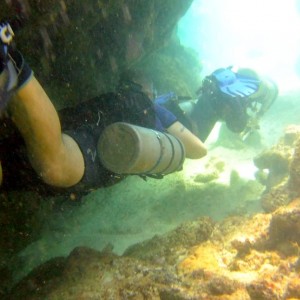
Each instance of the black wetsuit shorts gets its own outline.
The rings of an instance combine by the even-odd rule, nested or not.
[[[24,142],[17,130],[13,131],[10,135],[0,140],[0,158],[2,167],[3,181],[0,191],[35,191],[40,194],[45,196],[62,195],[83,195],[95,189],[111,185],[121,180],[123,177],[117,175],[112,173],[103,167],[99,160],[97,152],[97,144],[99,131],[95,132],[88,126],[83,126],[74,130],[63,131],[70,136],[76,141],[82,152],[84,158],[85,168],[84,176],[79,183],[69,188],[61,188],[53,187],[45,183],[32,167],[28,158]]]

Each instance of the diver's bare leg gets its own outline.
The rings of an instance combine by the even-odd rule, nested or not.
[[[18,90],[9,105],[10,112],[13,120],[19,130],[25,141],[30,161],[34,169],[42,178],[48,184],[60,187],[69,187],[79,182],[83,175],[84,171],[84,162],[82,154],[76,142],[70,136],[61,133],[61,125],[56,111],[52,103],[43,89],[35,77],[32,77],[25,85]]]

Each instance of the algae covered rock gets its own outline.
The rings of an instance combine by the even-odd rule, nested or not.
[[[1,6],[0,19],[11,20],[22,17],[23,21],[16,32],[15,38],[17,45],[35,71],[35,75],[38,77],[56,105],[61,106],[71,105],[90,98],[103,92],[111,90],[115,87],[119,74],[126,69],[151,56],[154,52],[168,44],[178,21],[185,13],[193,1],[174,0],[160,1],[156,0],[144,1],[132,0],[102,1],[47,0],[41,5],[40,1],[30,0],[28,1],[7,1]],[[164,68],[160,70],[173,76],[179,75],[179,79],[183,79],[181,73],[189,74],[187,70],[179,69],[172,63],[170,48],[169,54],[161,56],[170,64],[164,64]],[[191,56],[183,51],[180,56],[187,57]],[[155,62],[157,57],[151,61]],[[187,67],[190,71],[192,67]]]
[[[291,190],[291,194],[295,197],[298,197],[300,194],[300,140],[299,138],[297,144],[296,142],[293,158],[291,162],[290,169],[290,175],[288,183],[289,189]]]
[[[162,236],[156,236],[151,239],[138,244],[132,246],[127,249],[124,253],[125,256],[135,257],[140,259],[147,260],[158,263],[165,263],[167,259],[168,263],[175,263],[177,259],[177,255],[182,251],[182,246],[187,247],[191,247],[208,239],[210,236],[214,228],[214,222],[208,217],[204,217],[194,221],[185,223],[180,226],[173,231]]]
[[[267,191],[264,192],[261,196],[261,204],[263,208],[266,212],[272,212],[276,210],[276,209],[280,207],[288,204],[291,200],[291,198],[289,194],[289,190],[287,187],[287,180],[284,180],[283,182],[273,187]]]
[[[265,186],[265,190],[261,196],[261,203],[265,211],[270,212],[274,211],[279,207],[287,204],[292,200],[300,195],[299,185],[300,181],[299,170],[300,172],[300,142],[300,127],[295,125],[291,125],[286,128],[284,135],[279,140],[277,144],[270,149],[264,151],[259,155],[254,158],[254,163],[258,169],[256,176],[257,180]]]
[[[6,299],[113,299],[217,299],[283,299],[299,297],[299,253],[296,251],[288,253],[278,246],[289,241],[299,246],[299,201],[295,201],[286,208],[282,208],[271,214],[261,214],[251,217],[228,217],[225,221],[213,224],[208,218],[202,218],[182,225],[169,233],[135,245],[129,248],[125,255],[119,256],[112,253],[112,249],[109,245],[100,252],[86,247],[77,247],[66,257],[58,257],[50,260],[34,270],[14,287]]]
[[[278,245],[278,241],[284,241],[287,243],[296,243],[300,246],[300,208],[284,208],[280,210],[273,214],[272,219],[270,225],[270,241],[275,247],[277,243]]]

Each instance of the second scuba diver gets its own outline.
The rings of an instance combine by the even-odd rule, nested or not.
[[[203,79],[202,85],[198,92],[198,99],[194,100],[180,101],[174,93],[167,93],[156,98],[155,102],[165,107],[176,115],[179,121],[185,125],[190,130],[204,142],[218,121],[224,121],[231,132],[239,133],[243,138],[253,130],[259,129],[259,122],[261,118],[274,102],[278,95],[278,88],[275,82],[269,78],[261,77],[253,70],[244,68],[236,69],[229,67],[218,69],[211,74]]]

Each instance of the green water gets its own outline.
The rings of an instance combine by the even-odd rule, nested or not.
[[[284,1],[260,0],[251,1],[245,0],[229,0],[223,2],[219,0],[206,1],[202,0],[195,0],[187,13],[180,21],[178,27],[178,35],[183,45],[193,48],[199,53],[199,58],[203,63],[205,72],[210,72],[217,68],[235,65],[242,67],[250,67],[273,78],[280,84],[281,90],[286,90],[299,85],[299,64],[300,40],[298,32],[300,28],[299,1],[295,0]]]
[[[46,199],[40,206],[36,205],[34,213],[40,213],[39,233],[30,244],[15,255],[16,261],[12,262],[15,280],[20,279],[35,267],[57,256],[67,256],[75,247],[84,246],[101,251],[104,247],[112,248],[114,253],[121,255],[130,246],[172,230],[184,222],[207,216],[218,222],[229,216],[249,216],[253,214],[263,212],[260,201],[264,186],[255,179],[256,168],[253,163],[253,158],[261,152],[273,146],[283,134],[286,126],[299,123],[300,108],[299,104],[300,90],[299,70],[300,36],[299,0],[276,1],[264,0],[259,1],[231,0],[194,0],[192,6],[180,21],[177,28],[177,36],[184,47],[193,49],[187,69],[182,68],[184,53],[181,47],[174,49],[172,43],[166,51],[150,57],[158,59],[150,63],[154,75],[160,71],[159,67],[168,65],[172,61],[179,61],[169,69],[157,76],[156,81],[167,80],[158,87],[164,92],[171,87],[176,77],[174,69],[177,65],[179,75],[189,74],[179,78],[176,88],[189,92],[198,84],[198,80],[181,84],[180,80],[191,78],[191,73],[200,78],[219,68],[234,65],[251,68],[274,79],[279,87],[279,97],[262,119],[256,136],[243,143],[236,135],[229,133],[218,123],[206,142],[209,155],[198,161],[186,160],[182,171],[167,176],[162,180],[149,179],[145,181],[137,176],[132,176],[114,186],[89,193],[78,204],[63,202],[58,204],[57,199]],[[22,210],[26,205],[23,200],[18,209]],[[150,66],[144,63],[146,70]],[[101,56],[100,50],[96,53]]]

